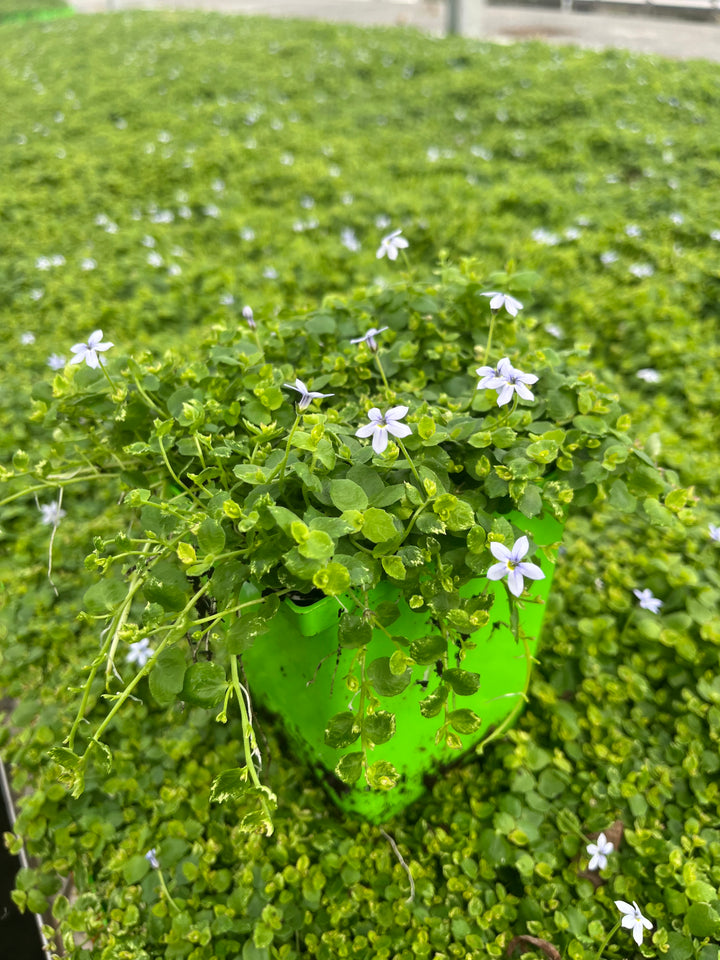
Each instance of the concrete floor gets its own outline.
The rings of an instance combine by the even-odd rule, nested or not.
[[[592,48],[618,47],[633,51],[682,59],[697,58],[720,61],[720,22],[697,22],[660,16],[573,12],[527,6],[488,6],[479,0],[457,0],[461,13],[461,31],[468,36],[507,42],[536,38],[555,43],[567,43]],[[369,26],[409,26],[437,35],[446,32],[448,9],[445,0],[75,0],[74,5],[78,12],[87,13],[127,9],[186,9],[215,10],[228,13],[348,22]]]

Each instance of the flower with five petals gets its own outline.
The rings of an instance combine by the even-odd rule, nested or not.
[[[386,256],[393,261],[397,259],[399,250],[407,248],[409,244],[407,240],[401,236],[402,231],[398,229],[382,238],[375,257],[379,259]]]
[[[378,454],[384,452],[387,447],[390,435],[400,438],[409,436],[412,432],[409,425],[398,422],[407,415],[409,407],[404,406],[390,407],[384,415],[378,408],[371,408],[368,412],[370,423],[362,426],[357,430],[355,436],[362,438],[372,437],[372,444],[374,452]]]
[[[321,399],[333,396],[335,394],[325,394],[318,392],[309,390],[302,380],[296,379],[295,384],[284,383],[283,386],[296,391],[301,395],[298,401],[298,410],[303,411],[309,406],[313,399]]]
[[[615,904],[618,909],[623,915],[621,924],[624,928],[632,930],[633,939],[639,947],[643,941],[644,929],[652,930],[652,923],[646,918],[642,914],[636,902],[631,905],[624,901],[616,900]]]
[[[496,368],[485,366],[477,368],[476,372],[481,378],[476,389],[493,389],[498,392],[497,405],[501,406],[509,403],[515,392],[521,398],[527,400],[534,400],[534,395],[527,387],[537,382],[538,377],[532,374],[527,374],[513,367],[508,358],[504,357],[499,362]]]
[[[506,310],[512,317],[516,316],[519,310],[523,309],[523,304],[512,296],[498,292],[488,292],[481,294],[490,298],[490,307],[493,312],[497,312],[504,306]]]
[[[96,330],[91,334],[86,343],[78,343],[71,347],[71,351],[74,355],[69,362],[72,364],[77,363],[86,362],[88,366],[94,369],[98,368],[102,362],[102,358],[98,357],[98,351],[105,351],[112,347],[113,343],[109,342],[103,343],[102,341],[103,335],[102,330]]]
[[[491,552],[498,562],[490,567],[486,575],[491,580],[499,580],[505,576],[508,576],[508,585],[510,592],[518,598],[524,590],[524,577],[533,580],[545,579],[545,575],[539,566],[531,562],[523,560],[529,549],[529,542],[527,536],[522,535],[513,545],[511,549],[503,544],[496,541],[491,542],[490,547]]]
[[[601,832],[598,836],[596,842],[588,844],[586,849],[591,858],[588,865],[588,870],[592,871],[605,869],[607,865],[607,858],[614,850],[614,844],[608,840],[604,832]]]

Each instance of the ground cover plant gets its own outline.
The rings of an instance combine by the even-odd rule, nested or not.
[[[25,20],[30,19],[51,19],[57,16],[71,15],[74,11],[62,0],[0,0],[0,22]]]
[[[441,257],[480,256],[488,271],[506,268],[507,290],[523,300],[522,329],[590,362],[632,410],[648,457],[676,473],[680,491],[655,517],[660,526],[623,521],[600,502],[570,520],[528,710],[514,731],[478,759],[440,776],[424,800],[386,826],[414,881],[380,831],[335,816],[304,767],[271,762],[284,749],[266,718],[268,781],[279,798],[272,840],[241,834],[236,811],[206,803],[214,768],[233,765],[239,731],[199,708],[166,711],[150,706],[112,729],[113,771],[95,770],[82,797],[70,800],[46,751],[76,703],[77,665],[98,651],[97,627],[76,619],[87,580],[84,565],[108,504],[78,484],[55,531],[49,490],[34,504],[3,505],[2,678],[17,707],[2,735],[17,790],[28,790],[16,830],[39,865],[19,878],[18,902],[39,911],[70,875],[76,892],[53,907],[68,954],[79,957],[502,956],[517,935],[542,938],[571,958],[592,958],[619,917],[613,901],[637,902],[653,926],[639,947],[624,928],[608,943],[604,956],[663,955],[675,960],[717,957],[720,869],[717,775],[718,711],[718,453],[713,439],[718,409],[718,196],[706,187],[718,170],[718,67],[529,45],[503,47],[401,33],[211,17],[138,15],[2,27],[3,156],[12,173],[0,181],[3,223],[0,285],[4,354],[1,442],[6,471],[25,469],[20,447],[42,454],[31,398],[47,403],[48,360],[99,329],[125,353],[180,344],[189,357],[218,322],[243,324],[242,306],[250,302],[258,319],[300,315],[328,295],[376,280],[395,284],[405,265],[375,258],[381,236],[402,226],[413,273],[429,272]],[[602,831],[616,841],[605,870],[588,872],[587,837]],[[512,288],[517,271],[538,276],[530,291]],[[540,946],[521,939],[514,951],[540,957]],[[51,535],[57,597],[46,575]]]

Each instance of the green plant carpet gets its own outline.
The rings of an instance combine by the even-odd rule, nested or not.
[[[54,544],[54,593],[47,576],[49,530],[31,498],[3,505],[0,522],[0,686],[17,705],[0,738],[22,798],[17,832],[38,865],[18,878],[17,903],[40,912],[70,875],[76,892],[53,901],[60,936],[72,960],[370,958],[389,960],[503,957],[515,936],[540,937],[570,960],[591,960],[619,917],[612,900],[636,901],[653,926],[640,946],[621,928],[603,956],[717,960],[720,931],[720,620],[720,546],[708,532],[720,523],[719,399],[720,205],[720,68],[716,65],[533,45],[500,46],[407,33],[208,15],[135,13],[0,27],[3,175],[0,179],[0,325],[3,335],[0,453],[8,474],[14,454],[46,441],[31,400],[53,376],[47,362],[98,329],[124,350],[194,349],[217,324],[242,323],[241,306],[251,303],[257,319],[298,313],[372,282],[396,283],[408,267],[375,258],[381,236],[402,227],[412,275],[428,277],[439,261],[475,257],[526,305],[518,320],[556,349],[575,350],[630,407],[639,444],[681,487],[648,527],[626,520],[621,504],[595,504],[570,518],[550,601],[529,705],[512,733],[436,779],[422,799],[386,826],[415,879],[413,900],[405,870],[379,829],[341,818],[265,717],[267,780],[280,799],[272,838],[239,833],[237,809],[208,803],[213,771],[235,763],[234,727],[215,724],[214,710],[164,711],[139,705],[113,727],[115,767],[98,771],[80,800],[70,799],[46,750],[76,714],[80,668],[98,649],[95,625],[75,618],[92,575],[83,565],[109,504],[87,496],[67,496]],[[602,875],[587,872],[586,836],[613,829],[618,846]],[[144,853],[155,847],[179,912],[171,911]],[[649,588],[664,601],[659,615],[638,609],[633,590]],[[523,939],[514,956],[545,957],[539,945]],[[478,312],[478,343],[484,339],[488,314]]]

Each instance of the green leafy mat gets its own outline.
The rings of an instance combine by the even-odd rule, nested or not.
[[[29,391],[50,373],[46,363],[98,328],[124,349],[197,344],[210,326],[252,304],[257,318],[297,310],[376,279],[395,280],[404,267],[374,257],[381,235],[402,226],[413,271],[430,270],[440,257],[479,256],[488,268],[537,272],[520,322],[588,356],[633,412],[649,455],[678,472],[689,504],[700,499],[682,537],[623,523],[603,505],[569,521],[528,710],[507,739],[443,776],[409,812],[386,826],[415,878],[412,904],[407,874],[378,829],[339,819],[303,765],[293,765],[268,720],[269,782],[280,798],[274,838],[249,838],[236,832],[237,815],[206,803],[213,767],[232,764],[237,743],[203,711],[156,713],[114,730],[118,766],[79,801],[70,801],[45,758],[45,746],[73,712],[78,663],[98,650],[94,624],[74,621],[102,506],[77,493],[55,538],[56,598],[46,578],[48,533],[33,502],[1,508],[0,676],[4,691],[23,702],[1,737],[19,790],[33,782],[17,828],[41,866],[20,876],[17,900],[37,911],[70,873],[81,896],[54,905],[72,958],[389,958],[501,957],[519,934],[543,938],[573,960],[591,960],[618,917],[612,900],[637,901],[655,928],[637,951],[628,931],[619,931],[604,956],[717,960],[720,873],[718,551],[707,526],[720,523],[718,284],[720,197],[712,186],[720,169],[720,71],[716,65],[527,44],[507,47],[407,33],[188,14],[126,14],[1,27],[0,80],[5,111],[1,140],[9,174],[0,179],[0,321],[5,337],[0,432],[3,461],[36,442]],[[609,829],[617,820],[625,826],[622,842],[597,889],[579,835]],[[144,853],[154,846],[180,913],[172,917]],[[635,588],[649,588],[665,602],[658,617],[636,609]],[[543,955],[524,940],[514,954]]]

